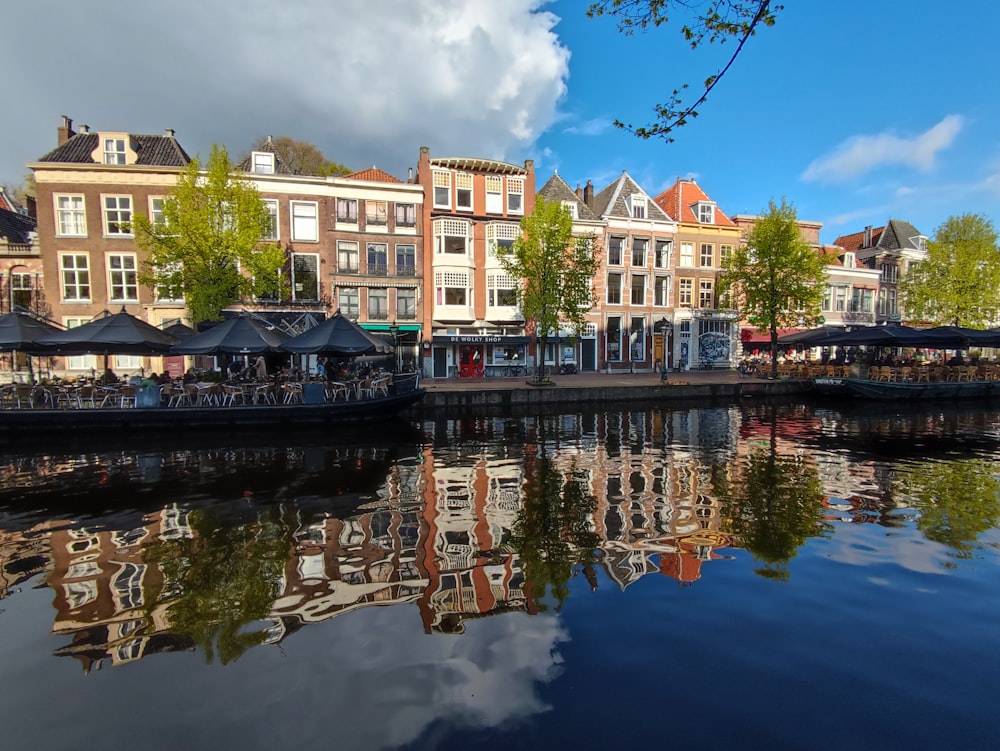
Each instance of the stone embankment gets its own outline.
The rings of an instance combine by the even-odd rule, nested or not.
[[[577,404],[620,403],[626,401],[737,400],[750,396],[786,396],[804,393],[806,383],[794,380],[770,380],[754,377],[740,377],[736,372],[718,370],[669,374],[668,380],[662,381],[659,373],[627,374],[585,373],[552,376],[549,385],[531,385],[530,378],[426,379],[420,384],[427,389],[426,397],[409,412],[421,416],[442,409],[466,409],[482,407],[540,407]]]

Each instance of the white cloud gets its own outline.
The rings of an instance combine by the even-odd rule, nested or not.
[[[595,118],[575,125],[569,126],[563,129],[562,133],[567,134],[587,136],[598,136],[607,132],[612,126],[612,121],[604,118]]]
[[[472,155],[512,160],[530,148],[538,134],[558,119],[557,107],[567,88],[569,53],[553,30],[558,18],[543,9],[544,0],[390,0],[332,3],[327,0],[304,0],[284,5],[255,0],[232,4],[177,0],[168,6],[140,4],[123,13],[119,0],[95,0],[85,5],[64,5],[54,14],[42,3],[19,3],[6,14],[5,22],[21,30],[5,51],[11,59],[37,61],[19,71],[13,94],[22,115],[3,140],[35,144],[0,152],[0,169],[21,174],[23,161],[35,159],[55,146],[55,129],[62,113],[94,128],[156,133],[171,126],[189,152],[206,154],[212,142],[224,143],[233,154],[241,153],[261,134],[285,135],[315,143],[330,158],[360,170],[375,164],[401,177],[417,161],[419,146],[428,146],[435,156]],[[31,46],[43,37],[50,52],[40,58]]]
[[[952,144],[963,127],[963,118],[958,115],[949,115],[925,132],[909,138],[900,137],[888,132],[872,135],[861,135],[852,137],[841,143],[830,154],[820,157],[809,164],[802,176],[805,181],[842,182],[859,177],[880,166],[899,165],[925,171],[931,168],[938,153]]]

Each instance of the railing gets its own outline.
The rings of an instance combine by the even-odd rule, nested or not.
[[[41,256],[41,251],[40,246],[34,244],[16,243],[0,243],[0,255],[9,256]]]
[[[375,276],[388,276],[388,265],[380,263],[369,263],[367,269],[367,274]]]

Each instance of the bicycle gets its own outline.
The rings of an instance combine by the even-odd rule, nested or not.
[[[502,372],[505,377],[519,377],[524,375],[525,369],[522,365],[509,365],[504,368]]]
[[[699,370],[714,370],[714,361],[709,358],[702,358],[699,362]]]

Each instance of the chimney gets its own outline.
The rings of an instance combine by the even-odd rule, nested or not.
[[[89,126],[85,124],[84,124],[80,126],[80,131],[78,131],[82,134],[87,134],[91,131],[89,131]]]
[[[411,184],[413,183],[413,168],[409,166],[407,176],[407,182]]]
[[[589,207],[587,208],[593,209],[593,186],[592,181],[588,178],[583,194],[583,199],[584,203]]]
[[[867,248],[871,247],[872,243],[872,227],[873,226],[869,225],[864,228],[863,237],[862,248]]]
[[[574,191],[578,199],[578,200],[583,201],[583,191],[579,183],[578,183]]]
[[[273,145],[272,135],[268,134],[270,135],[267,135],[266,142],[269,146]]]
[[[63,124],[57,129],[57,145],[60,146],[64,144],[75,134],[72,129],[72,121],[68,116],[62,115]]]
[[[174,138],[175,134],[175,133],[174,129],[170,128],[166,128],[164,132],[164,135],[169,138]]]

